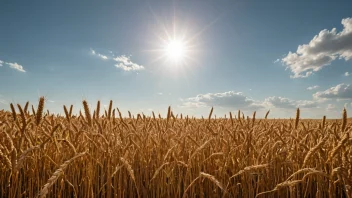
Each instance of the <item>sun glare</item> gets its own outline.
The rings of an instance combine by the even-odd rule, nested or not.
[[[175,40],[171,40],[166,44],[165,49],[165,53],[168,58],[169,59],[174,62],[179,62],[183,60],[185,58],[186,54],[186,48],[185,43],[180,40],[179,40],[173,39]]]

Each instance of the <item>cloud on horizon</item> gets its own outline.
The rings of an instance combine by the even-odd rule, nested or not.
[[[235,109],[246,110],[250,110],[273,109],[277,108],[280,109],[291,109],[300,108],[305,109],[318,108],[321,101],[317,100],[293,100],[288,98],[277,96],[266,97],[263,101],[254,100],[246,96],[241,92],[228,91],[228,92],[219,93],[215,93],[199,94],[196,96],[185,99],[181,99],[182,103],[181,107],[195,108],[206,107],[218,107]]]
[[[268,107],[272,107],[286,109],[305,108],[316,108],[318,107],[318,103],[317,101],[303,100],[294,100],[287,98],[283,97],[271,96],[273,97],[269,97],[264,100],[264,105]]]
[[[246,96],[241,92],[228,91],[228,92],[219,93],[215,93],[199,94],[197,96],[188,98],[181,101],[183,102],[182,107],[212,107],[210,106],[224,107],[238,109],[260,109],[264,107],[264,106],[250,98]]]
[[[336,28],[334,28],[330,31],[326,29],[323,30],[317,35],[307,44],[299,45],[296,52],[292,53],[291,51],[283,58],[281,59],[282,63],[288,67],[294,75],[291,75],[291,78],[302,78],[307,77],[316,72],[322,69],[323,67],[331,64],[331,62],[337,59],[344,59],[346,62],[352,58],[352,18],[344,18],[341,22],[343,26],[343,30],[341,32],[337,32]]]

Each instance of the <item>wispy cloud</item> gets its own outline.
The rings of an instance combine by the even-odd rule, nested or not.
[[[319,88],[319,86],[317,85],[313,86],[311,86],[306,89],[308,90],[313,90]]]
[[[344,76],[348,77],[346,76],[350,76],[350,73],[349,72],[345,72],[344,75]]]
[[[131,61],[130,57],[129,57],[125,55],[122,55],[112,59],[118,63],[114,65],[116,66],[116,67],[124,70],[125,71],[134,71],[143,70],[145,69],[144,66],[138,64]]]
[[[3,62],[4,63],[1,59],[0,61],[0,66],[3,66]]]
[[[338,58],[341,59],[350,60],[352,57],[352,18],[346,18],[342,20],[343,29],[341,32],[337,32],[336,28],[334,28],[330,31],[326,29],[323,30],[317,35],[307,44],[299,45],[297,50],[294,54],[290,51],[283,59],[282,57],[282,62],[291,70],[294,75],[290,76],[293,78],[299,78],[306,77],[310,76],[314,72],[321,70],[323,67],[331,64],[331,62]]]
[[[2,95],[0,95],[0,104],[3,104],[7,105],[8,103],[5,99],[4,100]]]
[[[319,99],[352,99],[352,87],[350,84],[346,84],[342,83],[343,84],[339,84],[324,91],[318,92],[317,92],[314,94],[313,95],[314,98]]]
[[[107,56],[100,53],[97,53],[94,49],[90,48],[91,54],[96,56],[104,60],[108,60],[109,58]]]
[[[5,64],[9,65],[9,67],[18,71],[22,72],[26,72],[23,67],[24,66],[17,64],[19,63],[14,62],[16,63],[10,63],[6,62]]]
[[[109,58],[106,56],[101,54],[97,54],[97,56],[104,60],[107,60]]]
[[[6,100],[0,98],[0,102],[1,104],[5,104],[6,106],[7,102]]]

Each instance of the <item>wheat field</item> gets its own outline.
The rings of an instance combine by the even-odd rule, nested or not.
[[[239,110],[237,115],[230,114],[225,118],[214,118],[212,108],[207,119],[198,119],[182,115],[175,115],[169,107],[166,119],[154,113],[150,116],[140,115],[121,115],[119,109],[113,106],[112,100],[107,110],[101,109],[99,100],[94,108],[89,109],[88,101],[83,101],[80,114],[73,115],[73,106],[68,107],[64,106],[64,116],[56,115],[44,110],[45,100],[42,96],[38,105],[16,105],[10,104],[11,111],[0,110],[0,197],[177,197],[332,197],[345,197],[352,198],[352,150],[351,125],[348,121],[346,109],[339,120],[301,120],[299,108],[296,112],[296,119],[267,119],[269,112],[265,115],[265,119],[255,119],[255,114],[246,117]]]

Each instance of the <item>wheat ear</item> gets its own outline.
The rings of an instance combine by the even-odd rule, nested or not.
[[[345,108],[343,110],[343,118],[342,122],[343,120],[342,125],[342,131],[344,132],[346,128],[347,122],[347,112]]]
[[[298,107],[296,113],[295,125],[295,129],[297,129],[299,123],[300,115],[300,110]]]
[[[91,116],[88,104],[86,100],[84,100],[83,103],[85,115],[89,126],[92,126],[92,123]]]
[[[40,123],[42,118],[44,107],[44,99],[45,101],[44,97],[40,97],[38,107],[36,113],[36,125],[38,126]]]
[[[17,117],[15,109],[12,103],[10,103],[10,107],[12,112],[12,115],[15,122],[17,118]]]
[[[63,173],[70,163],[72,163],[74,160],[87,154],[87,152],[83,152],[75,156],[69,160],[65,161],[62,165],[60,165],[59,169],[56,170],[53,175],[52,175],[44,186],[39,193],[37,197],[44,198],[48,194],[49,190],[49,188],[53,185],[54,185],[57,180]]]

